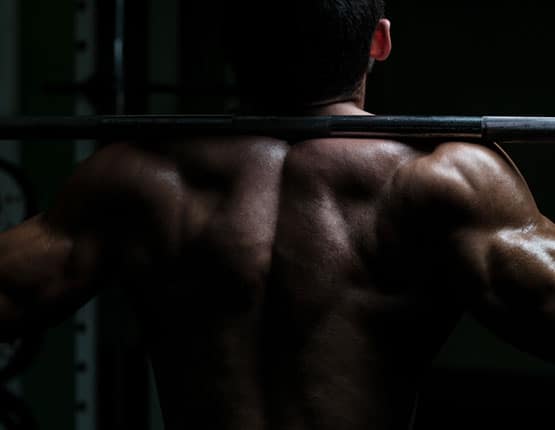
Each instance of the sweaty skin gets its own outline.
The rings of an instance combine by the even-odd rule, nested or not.
[[[265,137],[202,138],[184,143],[116,144],[102,150],[80,166],[50,211],[0,235],[0,338],[7,339],[60,321],[103,288],[124,288],[137,304],[145,329],[145,339],[155,372],[167,430],[191,428],[241,430],[364,430],[407,429],[419,380],[465,310],[473,312],[484,324],[520,348],[550,360],[555,357],[552,345],[555,317],[555,226],[540,214],[527,187],[507,161],[487,147],[457,142],[409,144],[394,141],[329,139],[290,143]]]

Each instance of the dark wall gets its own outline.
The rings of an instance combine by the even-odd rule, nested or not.
[[[412,2],[402,2],[398,0],[388,2],[388,15],[393,23],[394,52],[381,78],[383,89],[375,107],[380,111],[393,112],[464,114],[498,113],[503,114],[553,114],[555,109],[551,100],[554,92],[552,81],[555,64],[550,53],[554,36],[552,28],[554,6],[548,2],[530,2],[493,0],[480,2],[444,1],[435,0]]]

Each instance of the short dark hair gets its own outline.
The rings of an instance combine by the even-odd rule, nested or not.
[[[226,0],[227,7],[224,33],[242,96],[255,101],[261,93],[273,104],[280,103],[304,105],[355,94],[369,65],[369,53],[372,37],[378,22],[384,15],[384,0]]]

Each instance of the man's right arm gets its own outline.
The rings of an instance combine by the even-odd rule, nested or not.
[[[403,209],[426,226],[431,241],[436,247],[431,254],[447,268],[446,286],[457,288],[454,292],[483,324],[518,348],[551,361],[555,361],[555,225],[540,213],[526,184],[510,164],[496,153],[478,145],[455,143],[441,146],[431,154],[420,158],[402,168],[396,178]]]
[[[56,324],[69,316],[104,286],[139,279],[157,264],[174,256],[180,242],[179,227],[185,201],[178,172],[172,163],[134,146],[125,144],[116,144],[102,149],[78,167],[52,207],[45,213],[0,234],[0,342],[18,337],[26,333],[45,329]]]

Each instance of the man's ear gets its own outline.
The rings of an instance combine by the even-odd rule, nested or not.
[[[390,30],[391,28],[391,24],[389,20],[385,19],[381,19],[378,24],[376,29],[373,35],[371,46],[370,56],[378,61],[385,61],[389,56],[391,52],[392,47],[391,34]]]

